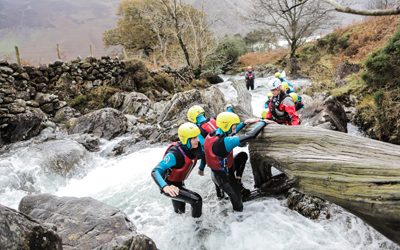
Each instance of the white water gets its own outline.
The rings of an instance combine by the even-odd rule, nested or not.
[[[245,203],[244,212],[234,213],[228,200],[219,201],[216,197],[213,184],[209,177],[210,171],[206,169],[206,175],[200,178],[195,170],[186,182],[187,187],[203,196],[203,216],[198,219],[192,219],[188,206],[185,215],[178,215],[173,212],[170,200],[162,195],[150,177],[151,170],[161,159],[167,145],[148,146],[129,154],[119,157],[107,158],[105,153],[118,139],[104,144],[101,152],[92,154],[89,162],[81,163],[87,168],[85,176],[66,179],[46,173],[40,167],[30,163],[32,159],[24,156],[21,152],[30,150],[25,147],[7,156],[0,157],[0,169],[2,176],[0,180],[0,203],[17,209],[20,198],[32,191],[39,192],[47,192],[60,196],[73,196],[80,197],[89,196],[121,209],[133,220],[139,232],[147,235],[155,241],[159,249],[354,249],[400,249],[373,229],[354,216],[335,206],[331,207],[331,219],[310,220],[285,207],[285,201],[272,198],[264,198]],[[256,88],[253,93],[253,113],[258,116],[262,108],[266,92],[265,79],[257,79]],[[244,176],[245,187],[251,188],[253,183],[250,165],[248,163]],[[21,176],[27,176],[24,180]]]

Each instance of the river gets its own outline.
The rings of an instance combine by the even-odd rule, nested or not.
[[[310,220],[284,206],[287,200],[266,197],[245,203],[243,213],[233,212],[229,201],[217,199],[208,168],[204,177],[198,176],[196,169],[185,183],[188,188],[197,192],[203,197],[203,216],[194,220],[187,211],[184,215],[178,215],[173,212],[171,201],[160,193],[150,175],[151,170],[161,159],[167,144],[154,145],[140,144],[132,147],[130,153],[116,157],[107,157],[107,153],[122,137],[109,141],[103,141],[100,152],[92,153],[86,162],[81,162],[83,172],[70,178],[63,178],[46,171],[29,156],[29,146],[24,145],[0,156],[0,204],[16,208],[21,198],[30,193],[46,192],[59,196],[92,197],[124,211],[135,224],[139,232],[147,235],[155,241],[159,249],[237,249],[352,249],[400,249],[400,248],[361,220],[336,205],[330,206],[331,219]],[[266,94],[268,78],[256,80],[256,89],[251,92],[253,112],[256,116],[260,116]],[[219,85],[228,99],[234,98],[235,93],[226,77],[225,82]],[[248,162],[244,176],[244,184],[248,189],[253,187],[251,168]],[[247,151],[246,147],[237,150]]]

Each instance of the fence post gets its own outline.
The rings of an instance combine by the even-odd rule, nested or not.
[[[91,43],[90,46],[90,56],[93,57],[93,49]]]
[[[126,52],[125,48],[123,48],[123,54],[124,60],[127,60],[128,58],[128,56]]]
[[[18,46],[15,46],[15,49],[16,57],[18,65],[22,65],[21,64],[20,54]]]
[[[57,43],[56,47],[57,45],[57,56],[58,60],[62,60],[61,59],[60,47],[58,43]]]

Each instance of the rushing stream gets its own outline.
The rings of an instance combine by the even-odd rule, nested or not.
[[[187,187],[199,193],[203,198],[203,216],[194,220],[187,211],[184,215],[178,215],[173,212],[171,201],[160,193],[150,175],[151,170],[161,159],[167,145],[152,145],[140,144],[131,148],[130,153],[116,157],[107,157],[107,151],[122,138],[118,138],[112,141],[103,141],[101,152],[93,153],[81,163],[83,172],[71,178],[64,178],[45,171],[30,152],[32,148],[24,146],[14,149],[0,157],[0,204],[16,208],[21,198],[28,193],[46,192],[61,196],[73,196],[80,197],[89,196],[121,209],[128,215],[137,227],[138,232],[145,234],[155,241],[159,249],[313,249],[400,249],[394,244],[353,215],[336,206],[330,206],[331,219],[310,220],[287,208],[284,199],[264,198],[245,203],[243,213],[233,213],[230,201],[217,199],[208,168],[204,177],[198,176],[196,169],[185,183]],[[265,83],[269,80],[264,78],[256,80],[256,88],[252,93],[252,103],[254,115],[260,116],[266,93]],[[235,93],[228,80],[219,85],[228,99],[233,98]],[[252,188],[253,184],[251,167],[248,163],[244,176],[245,187]]]

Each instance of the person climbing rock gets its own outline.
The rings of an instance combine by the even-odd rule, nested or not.
[[[243,186],[242,180],[242,176],[248,156],[246,152],[241,152],[234,156],[233,153],[233,149],[254,138],[258,135],[266,124],[266,122],[259,119],[249,119],[242,123],[236,114],[229,112],[222,112],[217,116],[216,123],[218,129],[214,132],[211,133],[206,137],[204,147],[205,156],[207,164],[212,169],[212,180],[217,185],[228,195],[235,211],[243,211],[242,197],[250,195],[250,191]],[[252,131],[247,134],[238,136],[236,134],[248,124],[256,123],[260,122]]]
[[[201,132],[201,133],[198,137],[201,144],[203,148],[203,153],[204,151],[204,141],[207,135],[215,131],[217,128],[215,117],[206,118],[205,114],[205,110],[199,105],[195,105],[188,109],[187,116],[188,120],[198,126]],[[215,186],[217,197],[220,199],[224,198],[225,196],[224,192],[216,185]],[[207,164],[200,164],[199,170],[198,173],[199,175],[204,176],[204,172],[205,166]],[[231,104],[226,104],[225,109],[229,112],[233,112],[233,108]],[[201,161],[201,163],[205,162],[206,161]]]

